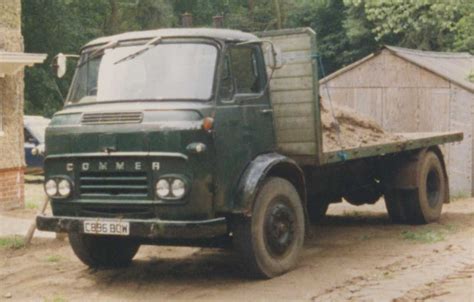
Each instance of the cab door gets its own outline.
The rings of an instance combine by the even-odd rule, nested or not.
[[[274,149],[275,141],[273,127],[273,118],[268,89],[267,78],[263,56],[260,45],[250,45],[238,46],[234,45],[227,48],[224,55],[223,65],[221,71],[215,119],[215,142],[217,156],[215,181],[216,195],[215,203],[217,211],[231,209],[233,197],[240,177],[246,167],[257,155],[269,152]]]

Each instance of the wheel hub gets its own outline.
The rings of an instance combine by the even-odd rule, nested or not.
[[[278,203],[268,210],[266,217],[265,222],[265,235],[267,247],[271,254],[277,256],[281,256],[285,254],[294,241],[294,230],[295,214],[288,206],[283,203]]]
[[[440,195],[440,188],[441,184],[440,177],[436,169],[431,169],[428,174],[427,177],[426,185],[426,189],[428,200],[428,202],[431,207],[435,207],[439,201]]]

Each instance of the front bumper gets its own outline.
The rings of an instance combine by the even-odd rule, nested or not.
[[[121,219],[121,221],[130,222],[130,237],[152,239],[211,239],[228,234],[226,218],[222,217],[208,220],[188,221],[170,221],[155,219]],[[84,233],[84,221],[96,220],[101,221],[117,221],[117,219],[101,218],[72,217],[64,216],[54,216],[38,215],[36,219],[36,224],[38,229],[44,231],[61,232]]]

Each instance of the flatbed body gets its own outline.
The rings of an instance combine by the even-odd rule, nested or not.
[[[319,165],[339,163],[341,162],[372,157],[377,157],[430,147],[458,141],[463,139],[463,132],[414,132],[412,133],[393,133],[401,138],[395,142],[380,144],[374,144],[362,145],[358,147],[326,152],[322,152],[321,160],[310,156],[298,156],[294,158],[302,165]]]
[[[361,141],[357,146],[346,146],[343,139],[337,142],[344,147],[335,148],[326,148],[323,137],[324,133],[322,117],[322,104],[319,96],[321,88],[318,81],[321,67],[317,49],[315,33],[310,28],[296,28],[298,29],[279,30],[256,33],[263,40],[269,40],[281,51],[282,55],[283,66],[275,71],[270,81],[270,88],[272,96],[272,104],[274,108],[274,119],[277,147],[280,152],[295,159],[300,165],[307,165],[318,166],[371,157],[376,157],[429,147],[462,140],[463,132],[457,132],[388,133],[397,139],[377,143],[373,142],[365,143]],[[328,113],[333,115],[332,108],[337,104],[327,104]],[[327,94],[331,95],[331,87],[324,87]]]

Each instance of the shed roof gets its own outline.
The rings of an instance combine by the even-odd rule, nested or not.
[[[471,92],[474,92],[474,82],[469,80],[469,74],[474,73],[474,56],[468,53],[460,52],[461,53],[449,52],[438,52],[417,50],[385,45],[384,48],[391,52],[393,54],[433,73],[466,89]],[[329,75],[321,80],[322,83],[326,82],[331,79],[365,62],[378,54],[372,54],[364,58]]]
[[[162,29],[142,31],[128,32],[111,36],[97,38],[86,44],[85,47],[93,45],[107,43],[114,40],[119,41],[131,40],[148,39],[153,38],[158,36],[167,37],[171,36],[194,37],[196,36],[212,38],[221,40],[240,41],[259,40],[255,35],[237,30],[209,28],[165,28],[167,29]]]

